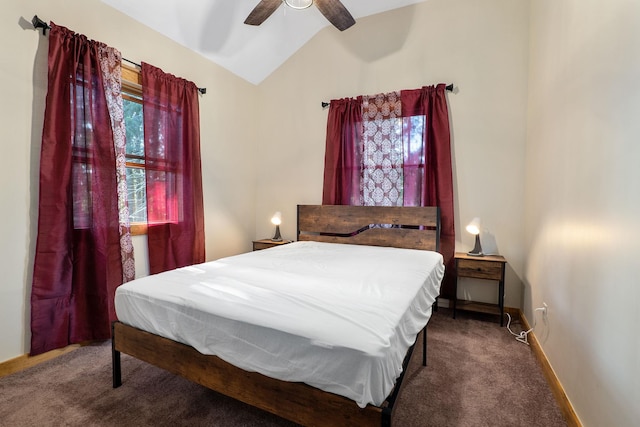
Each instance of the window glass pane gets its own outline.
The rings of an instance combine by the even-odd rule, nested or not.
[[[127,162],[126,175],[128,191],[129,219],[131,224],[140,223],[146,223],[147,219],[146,186],[144,150],[144,141],[143,108],[141,103],[124,97],[123,101],[126,135],[126,158]]]
[[[405,122],[409,120],[409,124],[405,123],[404,127],[408,130],[409,143],[408,148],[409,155],[405,157],[407,161],[414,163],[424,164],[425,158],[424,160],[423,138],[425,122],[425,115],[413,116],[404,118]],[[419,153],[417,157],[415,153]]]
[[[422,189],[424,180],[425,166],[425,147],[423,142],[424,138],[425,124],[426,119],[424,115],[407,117],[403,118],[404,148],[404,206],[420,206],[422,199]]]
[[[146,198],[146,184],[145,169],[134,167],[127,167],[126,169],[128,193],[128,201],[130,217],[130,222],[135,223],[146,222],[147,217]]]
[[[123,99],[126,133],[126,152],[127,156],[144,156],[144,138],[143,115],[143,108],[141,103],[132,101],[127,99]]]

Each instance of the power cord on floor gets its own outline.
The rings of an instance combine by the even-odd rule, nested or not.
[[[505,313],[508,317],[507,330],[513,335],[517,341],[521,342],[529,346],[528,339],[528,334],[533,331],[536,325],[536,321],[535,312],[539,311],[546,312],[546,307],[535,308],[534,313],[533,325],[528,331],[522,331],[518,334],[515,333],[510,329],[511,317],[509,313]]]

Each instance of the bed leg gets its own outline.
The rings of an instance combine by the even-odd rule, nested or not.
[[[423,355],[422,364],[423,366],[427,366],[427,327],[425,326],[423,330]]]
[[[113,388],[116,388],[122,385],[121,374],[121,352],[116,350],[115,342],[114,327],[115,321],[112,325],[112,368]]]
[[[381,427],[391,427],[391,421],[392,409],[388,407],[384,407],[382,411],[381,423]]]

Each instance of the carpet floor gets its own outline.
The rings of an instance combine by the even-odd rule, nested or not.
[[[84,347],[39,365],[0,379],[0,427],[40,426],[218,426],[227,427],[250,426],[295,426],[289,422],[226,397],[128,356],[122,355],[123,385],[117,389],[111,388],[111,344],[107,342]],[[479,320],[463,313],[452,319],[450,310],[440,309],[431,319],[428,330],[428,367],[420,366],[421,357],[415,357],[405,379],[406,383],[393,420],[395,426],[409,427],[484,426],[567,426],[529,346],[516,341],[508,331],[496,323]]]

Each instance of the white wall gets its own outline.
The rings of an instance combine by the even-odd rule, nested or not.
[[[481,217],[485,225],[496,238],[499,249],[509,262],[506,284],[506,305],[520,308],[522,299],[523,242],[524,168],[528,42],[528,0],[430,0],[423,3],[359,20],[356,26],[343,33],[327,27],[260,85],[258,164],[260,177],[257,188],[256,219],[257,237],[269,237],[274,233],[268,218],[277,210],[283,211],[282,231],[285,238],[295,239],[296,204],[321,203],[327,111],[321,108],[320,103],[331,99],[414,88],[437,83],[454,83],[459,90],[448,95],[451,116],[456,206],[457,250],[471,250],[474,238],[462,229],[475,216]],[[465,282],[458,295],[477,300],[496,301],[497,285]]]
[[[636,225],[640,214],[640,38],[640,2],[624,0],[591,1],[569,0],[537,0],[531,2],[531,31],[528,136],[526,155],[526,287],[525,310],[529,320],[533,317],[532,309],[546,302],[549,306],[549,322],[539,322],[536,332],[551,363],[584,425],[589,426],[637,426],[640,414],[640,343],[634,330],[640,322],[640,293],[637,255],[640,251],[640,234]]]
[[[257,89],[253,86],[110,8],[98,0],[4,0],[0,5],[0,76],[0,126],[2,130],[3,166],[0,170],[0,198],[3,208],[0,230],[0,269],[3,279],[0,283],[0,362],[22,355],[29,351],[29,300],[36,235],[39,155],[46,91],[47,39],[33,29],[30,22],[34,14],[119,49],[124,57],[138,62],[145,61],[208,88],[208,93],[200,98],[201,139],[207,258],[212,259],[250,250],[255,233],[255,128],[245,124],[253,121],[256,111],[251,100],[255,98]],[[149,270],[144,261],[144,237],[135,239],[139,273],[144,274]]]

